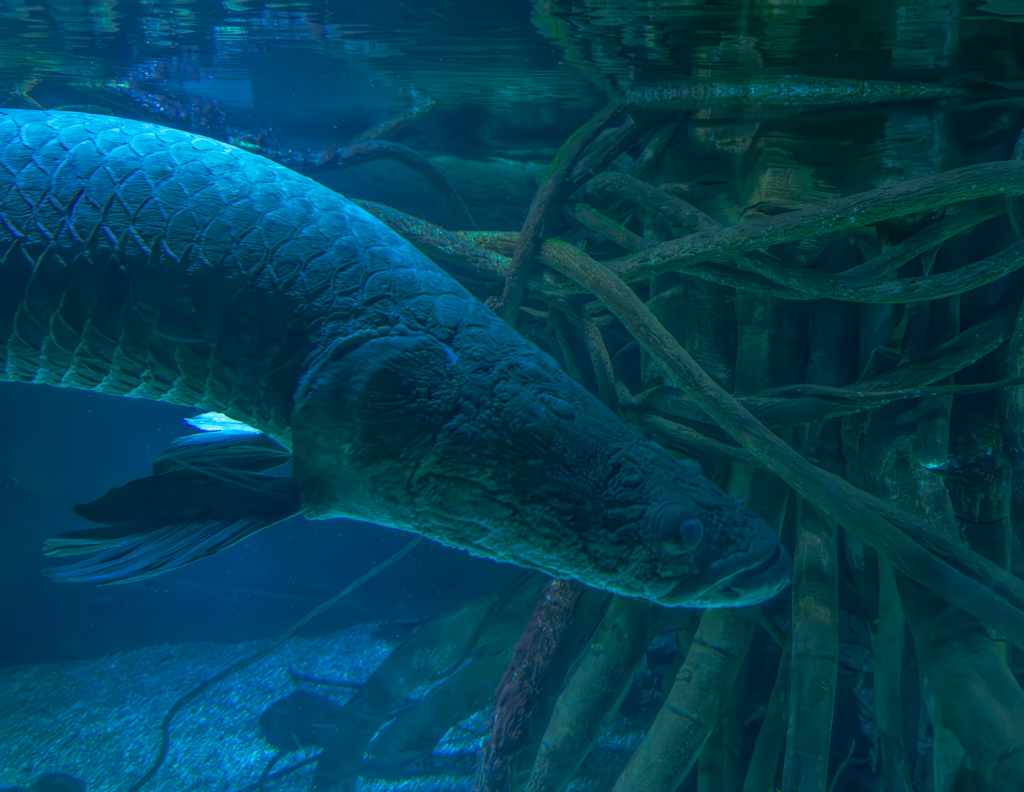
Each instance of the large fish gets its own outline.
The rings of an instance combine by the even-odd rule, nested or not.
[[[0,110],[0,379],[64,386],[166,401],[221,413],[260,430],[292,452],[293,475],[285,479],[260,472],[271,464],[220,465],[218,474],[186,460],[157,472],[158,490],[108,495],[107,526],[49,540],[51,553],[102,551],[94,559],[56,571],[58,579],[110,581],[136,579],[209,555],[298,509],[311,518],[352,517],[415,532],[474,553],[666,605],[723,606],[758,603],[786,585],[791,563],[769,526],[702,476],[696,463],[679,461],[635,432],[413,247],[346,198],[284,167],[217,141],[151,124],[83,113]],[[209,445],[221,460],[230,459],[236,431]],[[140,503],[165,515],[159,527],[136,515]]]

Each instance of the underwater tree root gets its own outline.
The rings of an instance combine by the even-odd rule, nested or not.
[[[581,202],[566,208],[567,215],[593,234],[603,239],[610,240],[629,252],[636,252],[653,247],[655,243],[645,239],[621,224],[609,218],[590,205]]]
[[[605,172],[591,179],[584,189],[585,196],[591,203],[598,204],[613,201],[622,201],[639,206],[662,215],[677,229],[687,233],[702,231],[718,231],[722,226],[704,213],[685,201],[647,183],[623,173]]]
[[[614,786],[612,792],[661,792],[674,789],[680,784],[695,761],[718,719],[720,705],[734,682],[745,657],[758,620],[755,608],[728,608],[705,610],[685,661],[665,701],[648,732]]]
[[[626,282],[632,282],[665,272],[685,270],[700,263],[767,248],[779,244],[835,231],[847,231],[905,215],[936,210],[953,203],[1001,195],[1018,195],[1024,193],[1024,161],[1002,161],[968,166],[827,202],[821,205],[780,215],[754,219],[731,226],[721,232],[701,232],[663,243],[656,248],[609,262],[607,266]]]
[[[337,150],[329,163],[343,167],[347,167],[381,159],[388,159],[399,163],[410,169],[423,175],[449,206],[454,217],[460,225],[468,229],[475,229],[476,225],[469,208],[442,172],[424,156],[403,145],[384,140],[370,139]]]
[[[772,689],[764,718],[756,739],[743,787],[743,792],[763,792],[773,787],[779,760],[786,737],[788,727],[791,680],[791,663],[792,639],[791,635],[784,638],[783,651],[775,682]]]
[[[999,279],[1024,265],[1024,243],[1018,242],[989,258],[951,271],[927,276],[865,281],[841,275],[827,275],[815,272],[804,272],[760,264],[753,258],[747,259],[748,270],[739,270],[715,264],[701,264],[690,270],[692,275],[744,291],[751,291],[789,300],[808,300],[831,299],[840,301],[882,304],[913,302],[940,299],[973,290]]]
[[[819,792],[826,787],[837,684],[840,647],[839,624],[839,591],[838,524],[802,497],[797,500],[795,548],[793,559],[790,710],[782,785],[783,792]],[[812,308],[808,322],[809,347],[805,377],[809,382],[829,386],[838,385],[845,378],[834,351],[843,347],[852,312],[851,306],[838,307],[818,304]],[[805,425],[796,446],[804,455],[833,472],[843,470],[840,433],[835,423],[828,427],[816,422]]]
[[[365,200],[355,200],[359,206],[376,217],[405,239],[433,257],[464,267],[470,271],[494,278],[504,277],[510,261],[507,256],[476,246],[464,234],[449,231],[416,217],[401,212],[385,205]]]
[[[622,110],[623,102],[618,98],[614,98],[572,135],[559,150],[535,196],[522,229],[515,241],[515,248],[512,260],[508,269],[504,289],[495,307],[495,312],[514,327],[520,303],[526,291],[527,284],[543,236],[545,223],[573,163],[587,145],[594,140],[612,118]]]
[[[781,439],[769,431],[730,395],[718,386],[620,278],[579,250],[563,242],[547,242],[557,256],[558,269],[597,296],[621,322],[646,351],[657,360],[690,397],[749,452],[822,511],[889,558],[893,566],[1007,636],[1019,646],[1024,647],[1024,582],[929,527],[926,523],[810,464]]]
[[[350,141],[350,145],[385,138],[411,123],[415,122],[432,110],[437,107],[437,100],[429,96],[420,96],[414,90],[412,94],[414,101],[413,106],[408,110],[386,119],[379,124],[357,135]]]
[[[310,621],[333,606],[381,572],[394,564],[409,553],[423,540],[417,536],[398,551],[305,615],[289,627],[273,642],[223,669],[181,696],[169,709],[161,723],[161,741],[159,753],[148,771],[130,786],[128,792],[138,792],[153,779],[166,759],[170,744],[170,725],[176,714],[211,686],[227,678],[232,674],[251,665],[272,653]],[[278,773],[298,769],[294,766]]]
[[[617,711],[653,639],[665,627],[660,608],[643,600],[615,595],[574,671],[568,678],[557,700],[542,740],[525,792],[561,792],[599,739],[609,717]]]
[[[506,667],[496,692],[488,736],[484,743],[473,788],[474,792],[510,792],[509,777],[512,771],[512,761],[529,740],[530,721],[544,686],[548,670],[571,625],[577,601],[583,592],[583,585],[576,581],[555,579],[547,585],[535,608],[530,620],[514,648],[512,658]]]
[[[856,746],[856,740],[851,740],[850,746],[844,759],[838,766],[831,782],[828,787],[827,792],[835,792],[837,786],[842,774],[852,761]]]
[[[837,274],[793,269],[748,257],[742,270],[717,261],[752,252],[765,247],[836,230],[833,226],[814,227],[837,201],[816,208],[741,223],[725,229],[711,227],[712,220],[701,220],[701,231],[655,246],[584,203],[567,208],[568,215],[591,233],[601,236],[635,253],[603,263],[628,283],[668,271],[679,271],[696,278],[754,294],[801,301],[822,299],[881,304],[939,299],[977,289],[1024,266],[1024,243],[1014,244],[988,258],[948,272],[921,277],[889,278],[900,265],[1003,211],[989,204],[942,220],[861,265]],[[422,220],[381,205],[363,201],[358,203],[430,256],[457,264],[488,277],[512,278],[517,266],[507,255],[519,246],[521,236],[497,232],[449,232]],[[578,285],[554,274],[529,272],[529,287],[541,296],[564,296],[586,292]],[[920,205],[935,209],[923,198],[892,208],[885,217],[852,216],[852,228],[904,215]],[[534,255],[537,261],[558,271],[558,239],[538,241]],[[1024,162],[986,163],[988,169],[1019,166],[1005,190],[1024,193]],[[653,266],[650,261],[666,255],[671,245],[681,251],[671,264]],[[889,187],[845,199],[882,202],[876,193],[897,190]],[[939,177],[926,177],[919,192],[931,194]],[[999,191],[1001,185],[988,178],[988,196]]]
[[[838,626],[839,610],[837,539],[838,526],[805,500],[798,501],[797,535],[793,581],[793,625],[791,639],[791,677],[790,708],[782,788],[788,792],[801,792],[821,789],[826,784],[838,668],[839,642]]]
[[[970,761],[970,769],[977,777],[971,788],[990,788],[1007,792],[1024,790],[1024,776],[1008,757],[1024,753],[1024,693],[1007,664],[1003,641],[992,637],[979,620],[971,617],[900,573],[892,576],[914,641],[914,651],[921,677],[933,694],[927,707],[935,730],[946,730],[957,739]],[[860,470],[860,477],[903,509],[934,525],[937,533],[949,530],[956,537],[954,502],[974,498],[975,486],[965,477],[941,478],[918,462],[919,458],[944,457],[949,450],[950,404],[936,406],[923,433],[920,422],[894,433],[892,416],[879,417],[874,431],[864,426],[871,418],[862,419],[843,434],[847,447],[846,457]],[[952,437],[973,436],[989,418],[984,412],[976,412],[965,422],[956,422]],[[890,735],[905,733],[908,725],[893,703],[894,709],[886,718]],[[935,778],[935,789],[949,789],[946,767]],[[893,667],[888,692],[890,698],[900,681]],[[908,779],[898,763],[893,764],[903,782]],[[887,344],[903,332],[894,330]],[[947,334],[956,322],[947,320]],[[883,578],[880,582],[888,589],[892,584]],[[920,314],[910,320],[925,323]],[[983,542],[972,543],[984,552]],[[881,639],[875,641],[878,654]]]

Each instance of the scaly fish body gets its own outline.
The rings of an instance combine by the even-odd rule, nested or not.
[[[702,476],[698,468],[646,441],[409,244],[344,197],[277,164],[217,141],[149,124],[77,113],[0,110],[0,379],[84,388],[112,394],[156,399],[228,414],[267,433],[293,450],[294,478],[304,513],[313,518],[353,517],[416,532],[468,551],[668,605],[737,605],[762,600],[786,585],[789,563],[769,526]]]

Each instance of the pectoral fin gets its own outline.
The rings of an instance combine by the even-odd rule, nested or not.
[[[113,489],[96,501],[74,507],[77,514],[101,526],[67,533],[45,540],[44,553],[57,556],[97,553],[91,557],[66,566],[43,570],[56,582],[126,583],[150,577],[221,551],[268,526],[299,513],[298,490],[292,477],[269,475],[260,471],[279,466],[288,459],[287,452],[269,438],[255,432],[221,431],[180,438],[153,463],[156,474]]]

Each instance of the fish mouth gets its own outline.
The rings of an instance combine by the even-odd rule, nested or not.
[[[703,607],[737,607],[757,604],[772,598],[789,585],[792,574],[792,560],[781,544],[777,543],[773,554],[753,567],[740,571],[706,591],[702,593]]]
[[[758,604],[772,598],[789,585],[792,574],[792,560],[780,542],[774,541],[774,547],[759,561],[749,563],[756,554],[752,551],[744,555],[745,564],[736,562],[741,559],[731,559],[730,565],[736,570],[730,574],[721,569],[721,561],[710,568],[708,577],[715,582],[695,591],[692,584],[680,584],[660,601],[665,605],[701,608],[740,607]]]

